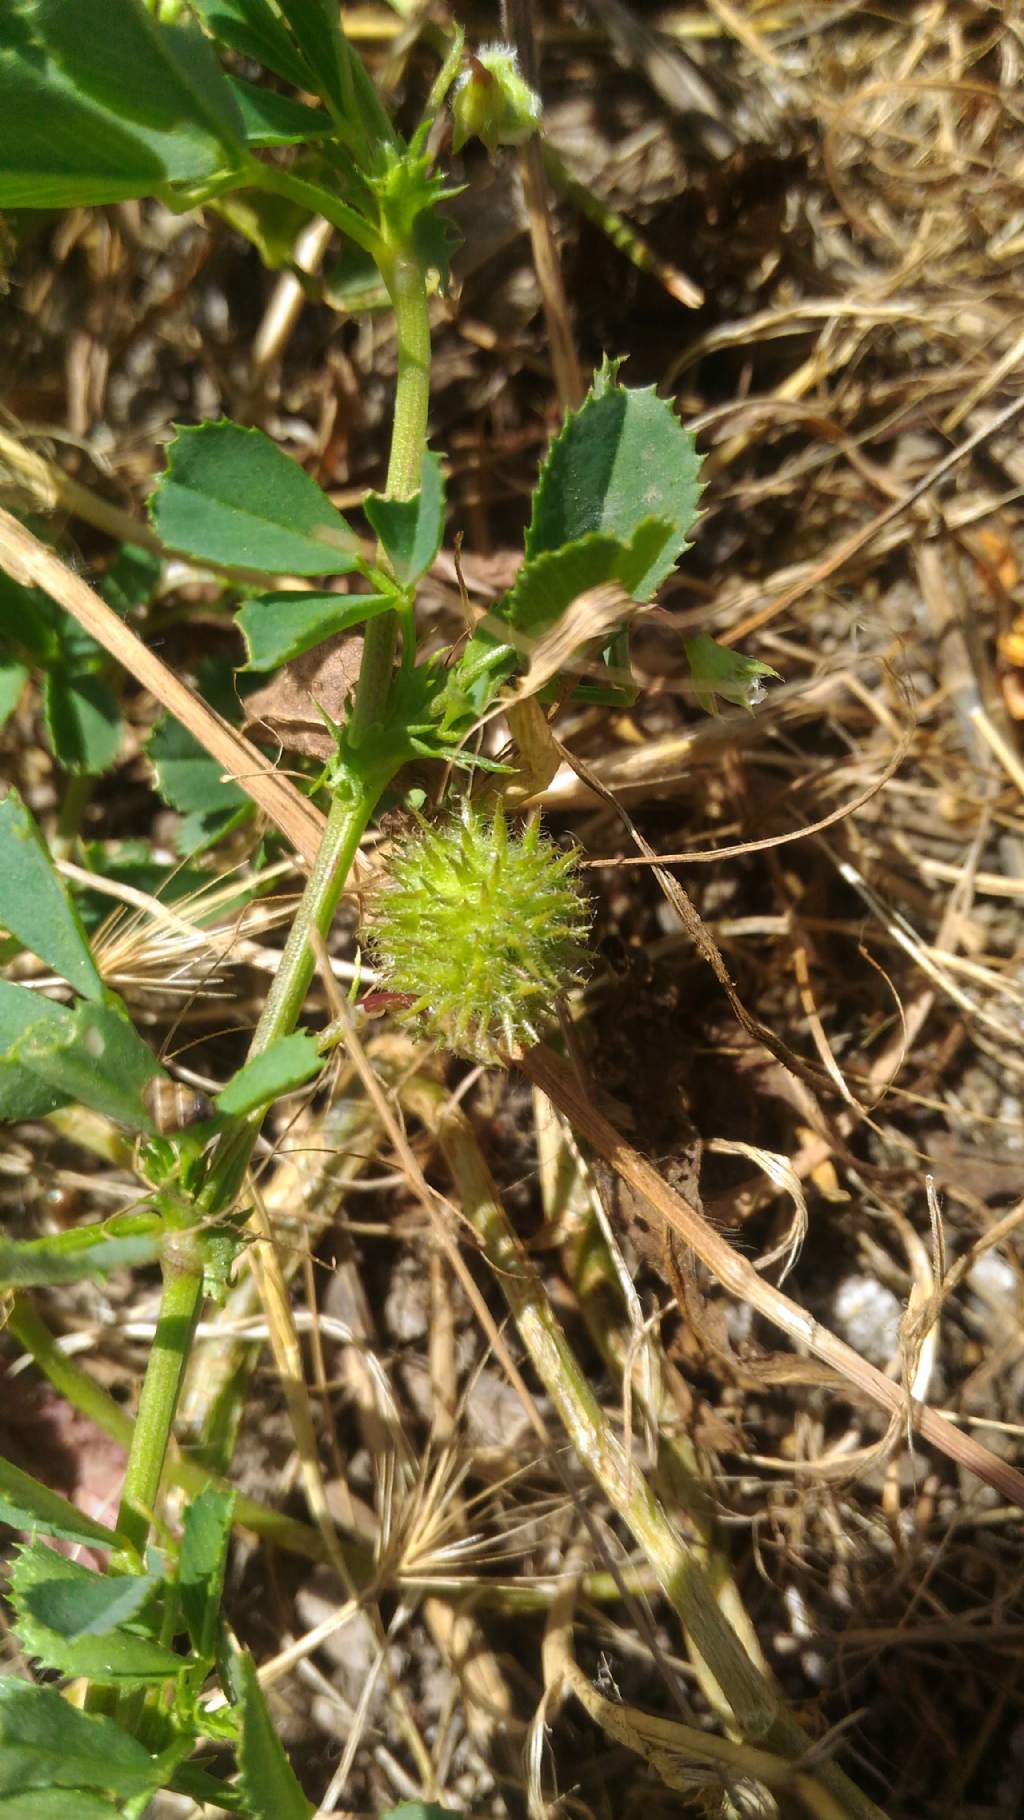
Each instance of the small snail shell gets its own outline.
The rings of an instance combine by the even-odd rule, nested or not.
[[[207,1095],[180,1082],[158,1076],[148,1083],[141,1096],[159,1135],[172,1135],[214,1116],[215,1107]]]

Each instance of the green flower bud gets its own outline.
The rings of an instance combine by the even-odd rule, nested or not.
[[[505,44],[491,44],[468,58],[469,67],[460,76],[452,104],[454,124],[453,147],[458,153],[469,138],[478,136],[491,153],[499,146],[520,144],[538,130],[542,115],[541,99],[521,76],[515,51]]]
[[[555,1015],[556,999],[580,978],[591,914],[576,878],[578,854],[562,851],[542,834],[539,819],[531,819],[521,832],[510,830],[500,809],[492,818],[465,801],[459,814],[434,827],[424,822],[397,848],[371,914],[370,948],[385,989],[411,1001],[405,1013],[425,1033],[454,1052],[484,1063],[502,1063],[536,1040]]]
[[[717,643],[709,634],[702,632],[683,640],[698,705],[708,714],[718,713],[717,696],[752,713],[764,698],[766,677],[781,682],[779,672],[760,660],[748,658],[730,648]]]

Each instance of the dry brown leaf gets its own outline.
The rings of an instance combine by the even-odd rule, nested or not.
[[[278,745],[290,751],[323,760],[333,757],[337,746],[323,717],[324,713],[334,722],[342,721],[346,701],[357,681],[363,642],[360,634],[340,634],[284,665],[269,683],[246,698],[245,733],[261,743]]]

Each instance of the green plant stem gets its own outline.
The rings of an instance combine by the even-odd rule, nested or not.
[[[63,1399],[125,1451],[130,1448],[134,1424],[129,1414],[80,1365],[62,1351],[26,1292],[18,1293],[6,1327]],[[234,1527],[255,1533],[284,1552],[317,1562],[325,1559],[324,1541],[316,1529],[235,1491],[228,1480],[210,1470],[201,1462],[182,1455],[167,1461],[166,1480],[193,1498],[206,1488],[235,1492]],[[477,1595],[486,1607],[507,1613],[543,1611],[548,1607],[552,1589],[509,1581],[481,1581]],[[581,1595],[596,1603],[614,1603],[620,1599],[622,1581],[639,1594],[649,1596],[652,1590],[650,1575],[629,1568],[618,1579],[603,1570],[583,1576]],[[372,1551],[358,1542],[345,1541],[342,1545],[349,1571],[357,1587],[372,1586],[376,1573]],[[465,1578],[457,1574],[449,1585],[439,1577],[430,1588],[440,1597],[449,1597],[458,1602],[466,1598]]]
[[[73,1359],[63,1352],[27,1294],[18,1293],[7,1322],[7,1330],[34,1360],[41,1372],[70,1406],[78,1410],[127,1453],[131,1449],[134,1427],[132,1417]],[[324,1557],[323,1541],[314,1529],[240,1494],[236,1499],[235,1524],[260,1535],[285,1550],[317,1561]],[[225,1491],[233,1488],[198,1462],[182,1457],[168,1461],[167,1479],[193,1497],[210,1485]],[[369,1561],[364,1551],[352,1550],[352,1572],[369,1576]]]
[[[376,229],[361,215],[341,201],[329,191],[294,175],[289,169],[253,159],[246,168],[245,182],[256,188],[284,197],[315,215],[321,216],[371,256],[378,264],[382,255],[382,242]]]
[[[396,320],[398,359],[395,407],[386,486],[387,497],[400,500],[412,497],[420,488],[423,457],[426,446],[430,385],[431,346],[429,310],[425,273],[417,256],[409,249],[400,249],[378,261]],[[349,730],[351,745],[356,751],[385,713],[398,634],[398,616],[390,611],[370,621],[366,628],[361,666]]]
[[[431,349],[429,312],[425,272],[415,252],[401,247],[382,261],[381,270],[395,313],[398,348],[397,388],[386,489],[388,499],[408,499],[420,490],[423,457],[426,445],[430,387]]]
[[[78,840],[83,819],[96,787],[97,779],[92,773],[84,772],[69,774],[58,816],[53,851],[56,858],[67,859]]]
[[[389,765],[351,774],[335,793],[320,846],[250,1048],[252,1057],[295,1027],[313,975],[316,960],[309,940],[312,930],[325,940],[364,831],[393,770]],[[426,441],[430,372],[430,323],[424,270],[414,254],[403,249],[389,255],[380,266],[395,310],[399,353],[395,406],[386,496],[399,499],[411,497],[418,490]],[[382,717],[386,707],[397,624],[396,614],[386,613],[368,624],[349,734],[353,745],[358,745],[358,728],[368,729]],[[384,643],[374,642],[374,632],[385,628]]]
[[[249,1059],[263,1052],[276,1040],[294,1030],[317,964],[310,935],[326,939],[358,847],[390,773],[379,771],[352,783],[352,790],[338,794],[332,803],[319,849],[250,1046]],[[262,1114],[238,1120],[223,1138],[218,1158],[197,1203],[203,1214],[227,1212],[240,1191],[262,1121]]]
[[[352,796],[336,796],[329,811],[318,854],[301,900],[251,1044],[250,1057],[259,1054],[280,1037],[292,1031],[298,1019],[315,969],[315,956],[309,940],[312,932],[326,939],[358,848],[387,778],[379,775],[360,783]]]
[[[170,1264],[165,1266],[164,1286],[155,1338],[150,1351],[124,1479],[117,1528],[138,1556],[143,1554],[157,1503],[182,1379],[203,1298],[202,1274]]]

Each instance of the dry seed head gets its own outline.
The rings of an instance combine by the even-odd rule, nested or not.
[[[577,883],[577,854],[562,851],[542,834],[539,820],[532,818],[520,832],[509,828],[501,811],[485,815],[466,800],[458,813],[436,827],[424,823],[397,848],[374,904],[369,939],[384,987],[412,1001],[407,1014],[427,1034],[456,1053],[484,1063],[504,1063],[522,1047],[535,1043],[554,1015],[557,998],[581,978],[591,910]]]

